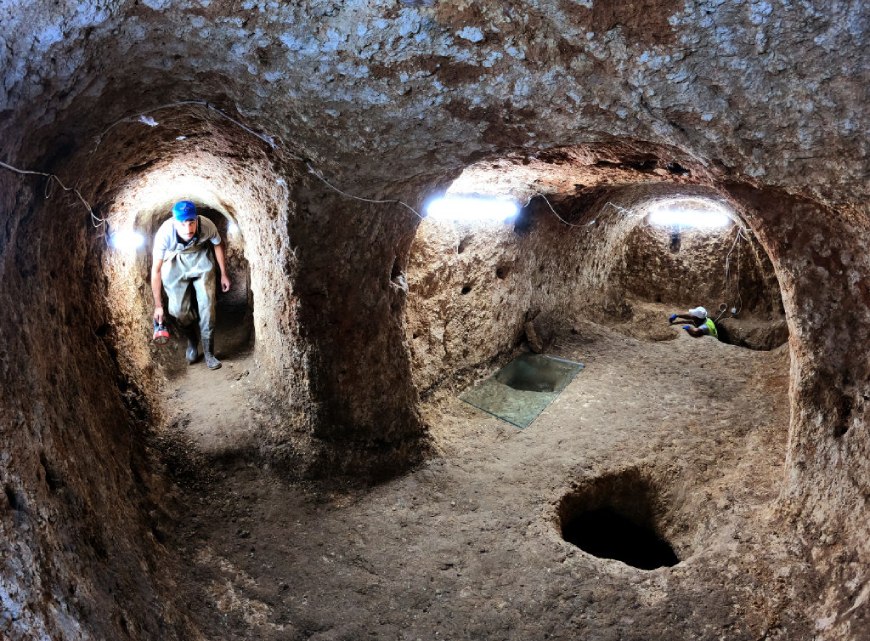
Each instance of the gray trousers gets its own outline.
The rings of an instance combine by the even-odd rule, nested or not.
[[[193,305],[193,293],[195,291],[199,318],[200,337],[204,341],[212,339],[216,318],[216,281],[214,264],[207,246],[201,245],[178,253],[169,260],[165,260],[161,268],[161,279],[168,298],[168,312],[185,328],[190,327],[196,320],[196,311]]]

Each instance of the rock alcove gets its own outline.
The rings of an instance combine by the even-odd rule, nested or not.
[[[866,207],[866,11],[860,2],[782,3],[423,2],[295,3],[169,1],[55,3],[39,0],[0,8],[0,141],[0,388],[0,637],[12,639],[287,639],[428,638],[859,639],[868,626],[870,548],[866,534],[870,446],[866,416],[870,219]],[[226,303],[237,306],[242,336],[216,377],[149,344],[148,245],[129,253],[109,244],[114,232],[150,233],[182,196],[238,227],[239,238],[225,229],[237,286]],[[648,573],[582,553],[562,537],[559,511],[602,479],[622,478],[628,468],[656,491],[648,523],[672,545],[681,563]],[[457,394],[528,349],[585,363],[585,370],[523,432],[460,404]],[[490,227],[420,219],[429,199],[444,192],[510,196],[522,209],[515,221]],[[733,225],[719,236],[648,226],[648,208],[673,198],[699,198],[728,207]],[[670,311],[699,304],[725,311],[732,344],[691,338],[662,322]],[[625,511],[635,490],[614,493],[609,501],[577,509]]]

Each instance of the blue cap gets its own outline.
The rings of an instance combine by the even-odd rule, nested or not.
[[[193,202],[187,201],[178,201],[173,207],[172,211],[174,218],[178,221],[186,221],[195,220],[197,216],[196,208]]]

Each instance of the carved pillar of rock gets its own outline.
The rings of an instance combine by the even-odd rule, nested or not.
[[[417,393],[412,383],[410,363],[402,323],[407,290],[404,268],[417,219],[410,211],[398,205],[361,203],[328,191],[318,182],[303,184],[296,198],[299,214],[289,229],[299,266],[297,288],[300,304],[300,335],[307,348],[314,437],[333,446],[335,460],[354,469],[398,465],[415,456],[424,427],[417,410]]]
[[[792,412],[783,497],[799,510],[798,528],[813,554],[818,572],[837,577],[827,598],[827,610],[850,611],[861,585],[866,585],[870,545],[866,537],[866,504],[870,491],[870,427],[867,420],[870,368],[867,345],[870,340],[870,258],[866,249],[870,244],[870,221],[855,208],[833,209],[774,190],[757,189],[734,183],[727,188],[746,208],[746,218],[760,236],[777,270],[790,329],[792,360]]]
[[[791,343],[794,365],[792,394],[794,402],[789,457],[791,477],[787,486],[790,494],[806,489],[806,474],[827,476],[837,468],[866,494],[870,488],[869,477],[846,473],[853,466],[867,465],[867,427],[863,422],[870,368],[866,347],[870,334],[870,286],[867,281],[870,264],[865,248],[870,242],[870,226],[866,218],[847,208],[838,211],[773,190],[760,190],[741,185],[730,185],[729,190],[747,207],[746,220],[756,228],[776,267],[792,335]]]

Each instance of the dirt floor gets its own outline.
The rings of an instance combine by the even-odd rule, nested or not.
[[[211,459],[233,456],[252,446],[257,424],[253,410],[255,401],[251,386],[256,377],[258,366],[253,356],[251,317],[245,306],[218,309],[218,326],[215,331],[215,353],[222,363],[222,367],[216,370],[209,370],[203,361],[201,344],[197,362],[188,366],[184,356],[186,343],[182,340],[173,341],[162,359],[168,379],[165,391],[168,399],[170,436],[174,433],[188,446],[194,446],[197,455]]]
[[[807,631],[789,608],[789,590],[803,563],[789,542],[780,537],[774,501],[781,481],[789,416],[787,346],[763,353],[690,336],[673,327],[674,340],[641,339],[588,322],[577,322],[572,333],[560,336],[548,353],[585,363],[585,368],[529,428],[520,429],[465,404],[452,392],[438,393],[423,406],[438,454],[407,474],[376,486],[293,483],[264,464],[232,455],[254,448],[256,364],[244,348],[224,349],[222,369],[212,373],[202,364],[179,370],[167,384],[172,412],[162,436],[188,454],[166,463],[178,474],[178,522],[166,528],[164,544],[185,559],[178,572],[179,596],[207,640],[514,639],[795,639]],[[584,500],[598,505],[642,494],[649,489],[653,526],[670,542],[681,562],[649,572],[585,553],[562,538],[560,520]]]

